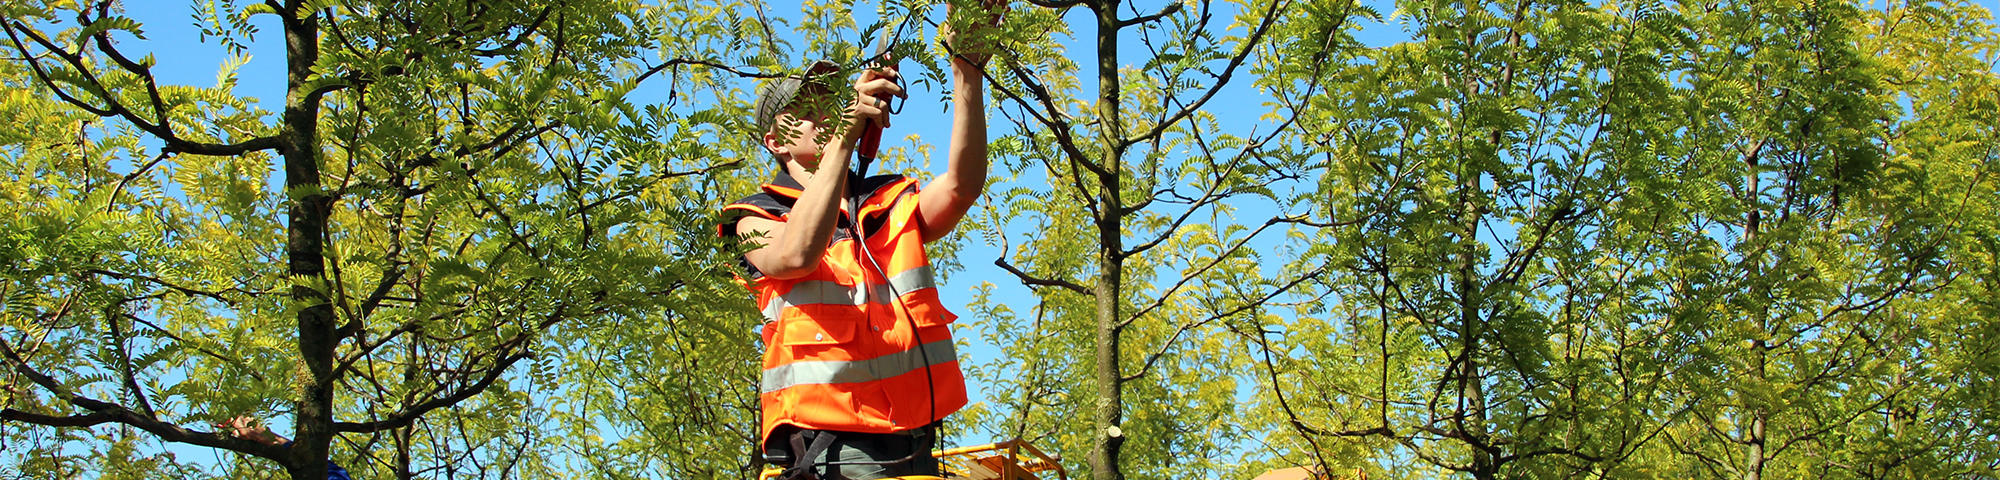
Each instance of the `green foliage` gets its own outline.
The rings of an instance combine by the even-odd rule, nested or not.
[[[738,135],[742,100],[695,109],[633,101],[637,88],[747,90],[716,52],[744,42],[721,34],[666,31],[691,6],[649,7],[622,1],[454,5],[400,2],[329,2],[300,12],[219,0],[196,5],[196,23],[232,49],[256,41],[317,40],[316,51],[291,50],[286,62],[307,75],[292,85],[283,107],[306,117],[275,116],[235,93],[240,58],[222,66],[216,88],[155,84],[148,59],[123,62],[124,49],[148,48],[136,22],[74,3],[9,5],[10,60],[0,64],[9,127],[0,132],[6,202],[0,338],[10,350],[0,447],[24,455],[4,466],[33,478],[275,478],[300,472],[210,431],[209,423],[242,414],[268,419],[285,435],[331,442],[330,457],[362,478],[426,475],[572,477],[636,456],[635,468],[707,477],[741,474],[747,464],[755,358],[747,333],[754,317],[731,277],[730,251],[714,238],[709,202],[748,179],[701,174],[728,170],[749,145],[704,140]],[[165,442],[215,444],[245,455],[229,466],[161,451]],[[113,409],[136,417],[82,429],[39,427],[32,418],[79,418]],[[654,52],[694,62],[648,84]],[[326,231],[311,251],[286,229],[316,222]],[[306,415],[320,389],[334,389],[327,424]],[[280,16],[283,32],[256,32],[244,19],[258,15]],[[306,134],[306,151],[260,143],[291,132]],[[331,314],[331,337],[311,333],[319,311]],[[111,30],[141,41],[107,46],[96,40]],[[701,9],[713,19],[742,13],[734,4]],[[331,373],[314,369],[314,351],[327,352]],[[733,407],[710,402],[724,391],[738,397]],[[302,257],[324,269],[300,269]]]
[[[297,12],[259,2],[192,1],[194,28],[239,56],[219,66],[215,87],[158,84],[145,25],[91,2],[8,2],[0,87],[0,364],[0,478],[311,478],[318,459],[279,458],[206,431],[210,422],[252,414],[364,477],[737,478],[752,476],[758,351],[749,299],[733,280],[735,251],[713,237],[714,207],[764,179],[766,157],[742,138],[756,81],[818,57],[855,69],[887,29],[910,82],[946,84],[950,51],[995,48],[985,73],[993,112],[993,180],[967,227],[1013,278],[984,279],[960,327],[1000,353],[964,365],[989,396],[963,413],[958,443],[1017,436],[1061,455],[1071,472],[1101,478],[1247,478],[1269,468],[1308,465],[1375,478],[1992,478],[1996,473],[2000,328],[2000,90],[1992,13],[1974,2],[1398,2],[1387,12],[1350,0],[1264,0],[1044,7],[1015,2],[997,30],[969,29],[980,2],[839,2],[809,1],[782,13],[756,2],[310,2]],[[286,97],[261,106],[238,91],[243,63],[248,44],[292,42]],[[930,149],[890,147],[882,163],[894,171],[929,170]],[[942,241],[934,251],[945,270],[987,262],[973,246]],[[1354,34],[1371,23],[1401,29],[1409,41],[1370,48]],[[1259,106],[1260,119],[1236,118],[1216,102]],[[186,455],[169,441],[219,447],[215,455]],[[83,428],[49,425],[116,415]],[[975,31],[944,45],[940,30]]]
[[[1279,98],[1299,99],[1282,112],[1307,125],[1292,139],[1328,159],[1314,204],[1345,224],[1295,264],[1339,266],[1317,295],[1336,301],[1298,309],[1301,324],[1317,328],[1286,334],[1281,351],[1303,351],[1274,363],[1273,406],[1306,442],[1290,444],[1288,455],[1393,478],[1438,476],[1440,471],[1409,467],[1410,461],[1479,478],[1568,476],[1845,477],[1981,475],[1991,459],[1974,452],[1983,427],[1961,423],[1948,440],[1910,428],[1914,415],[1962,408],[1923,389],[1951,387],[1980,374],[1939,363],[1965,352],[1927,339],[1938,325],[1978,325],[1974,315],[1923,313],[1953,303],[1938,294],[1962,286],[1982,259],[1950,253],[1988,197],[1992,150],[1950,154],[1928,148],[1932,134],[1978,143],[1993,133],[1990,124],[1965,130],[1918,125],[1933,118],[1964,127],[1991,110],[1926,109],[1927,84],[1950,83],[1959,103],[1982,104],[1995,76],[1970,48],[1943,51],[1925,44],[1991,44],[1990,20],[1947,26],[1937,10],[1984,18],[1970,5],[1863,8],[1848,4],[1525,3],[1464,9],[1440,2],[1399,2],[1396,17],[1415,40],[1366,52],[1364,60],[1321,68],[1302,63],[1264,80]],[[1910,66],[1918,57],[1959,66],[1952,74]],[[1333,91],[1311,96],[1300,78],[1325,78]],[[1929,48],[1930,55],[1885,55],[1885,50]],[[1918,186],[1948,176],[1951,191]],[[1294,45],[1293,57],[1323,52]],[[1325,328],[1311,317],[1344,319]]]

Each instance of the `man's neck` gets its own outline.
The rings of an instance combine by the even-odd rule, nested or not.
[[[847,175],[846,170],[834,171],[829,171],[825,169],[819,169],[815,171],[808,171],[807,168],[795,161],[787,162],[787,172],[802,187],[812,185],[812,180],[819,174]],[[842,182],[841,189],[837,194],[836,198],[846,198],[853,186],[848,184],[856,180],[850,177],[849,182]],[[841,206],[842,211],[847,209],[844,201]]]

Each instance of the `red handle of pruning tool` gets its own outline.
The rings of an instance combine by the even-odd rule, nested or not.
[[[877,156],[879,149],[884,128],[871,120],[865,120],[861,126],[862,132],[856,146],[855,153],[858,160],[855,165],[855,173],[865,177],[869,166]],[[895,60],[889,56],[893,31],[885,29],[879,37],[873,61],[879,66],[892,64]],[[879,106],[886,109],[889,105],[886,101]]]
[[[884,130],[881,126],[875,125],[872,120],[867,120],[862,127],[863,131],[856,146],[856,155],[866,161],[871,161],[876,157],[879,150],[880,140]]]

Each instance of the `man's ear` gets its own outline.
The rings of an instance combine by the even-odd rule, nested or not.
[[[762,137],[763,145],[767,150],[776,155],[788,155],[788,144],[781,139],[775,132],[767,132]]]

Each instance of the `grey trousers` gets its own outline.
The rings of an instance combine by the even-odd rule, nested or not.
[[[935,444],[934,427],[927,427],[893,434],[869,434],[845,432],[829,432],[836,436],[832,445],[816,458],[808,459],[814,465],[813,472],[819,474],[821,480],[872,480],[905,475],[940,475],[939,465],[930,453]]]

